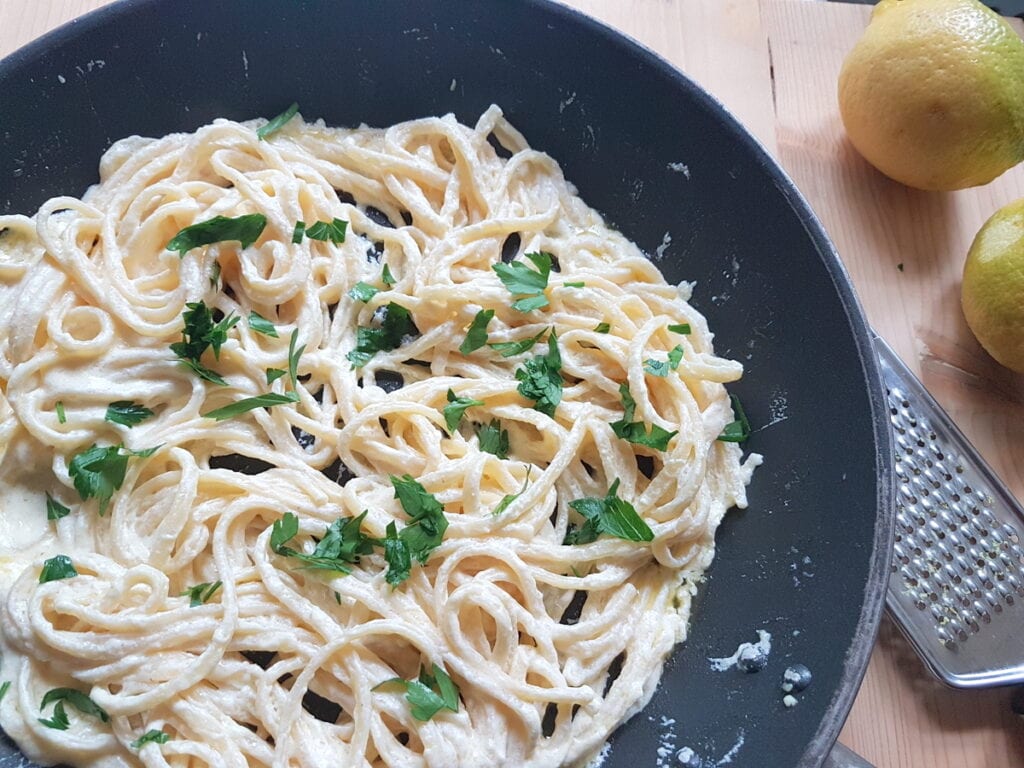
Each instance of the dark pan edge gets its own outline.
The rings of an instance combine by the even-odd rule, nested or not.
[[[763,145],[745,128],[726,106],[660,55],[632,37],[574,9],[550,0],[523,0],[526,4],[545,8],[589,27],[613,44],[630,46],[651,66],[660,70],[696,99],[725,114],[723,126],[752,151],[777,188],[784,196],[811,240],[832,280],[854,334],[854,342],[860,361],[869,398],[876,454],[876,518],[869,577],[864,590],[864,599],[856,630],[846,653],[842,679],[819,727],[796,768],[819,768],[835,742],[857,695],[871,656],[880,625],[893,543],[895,498],[892,437],[878,359],[872,343],[872,332],[849,275],[827,233],[801,192]]]

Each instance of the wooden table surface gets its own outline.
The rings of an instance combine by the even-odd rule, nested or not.
[[[835,85],[842,59],[867,24],[870,7],[803,0],[567,0],[573,6],[640,40],[694,78],[724,103],[784,166],[824,223],[850,273],[872,325],[908,363],[1019,498],[1024,498],[1024,378],[999,367],[977,346],[959,311],[960,272],[968,245],[983,221],[1001,205],[1024,195],[1024,165],[984,187],[951,194],[917,192],[885,179],[860,159],[844,137],[835,102]],[[885,621],[864,683],[840,740],[881,768],[1021,768],[1024,764],[1024,722],[1010,711],[1011,689],[971,692],[948,690],[933,679],[889,621]],[[0,0],[0,57],[59,24],[109,2],[105,0]]]

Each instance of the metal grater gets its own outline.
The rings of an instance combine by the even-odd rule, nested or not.
[[[974,688],[1024,682],[1024,645],[1020,639],[1024,618],[1024,551],[1021,546],[1021,533],[1024,529],[1024,509],[923,386],[883,340],[874,337],[886,390],[893,433],[897,496],[894,552],[886,604],[908,639],[937,677],[953,687]]]

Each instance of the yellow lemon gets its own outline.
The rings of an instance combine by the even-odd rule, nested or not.
[[[867,30],[845,59],[839,80],[838,93],[841,116],[851,142],[866,159],[886,175],[909,186],[927,190],[951,190],[985,184],[1024,159],[1024,42],[1002,18],[976,0],[883,0],[875,7]]]
[[[984,224],[971,245],[964,268],[961,296],[963,311],[969,326],[985,350],[1001,364],[1013,370],[1024,372],[1024,198],[1001,208]]]

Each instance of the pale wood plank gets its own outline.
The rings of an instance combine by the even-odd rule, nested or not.
[[[916,192],[888,180],[863,161],[845,138],[836,102],[836,83],[843,58],[859,37],[868,21],[870,7],[780,0],[763,0],[762,14],[772,50],[779,157],[826,226],[853,280],[871,323],[914,370],[1020,498],[1024,496],[1024,378],[999,367],[978,346],[961,316],[958,291],[966,250],[980,225],[998,206],[1024,195],[1024,167],[1018,167],[986,187],[949,194]],[[949,690],[934,680],[893,627],[886,623],[861,691],[841,739],[880,766],[943,768],[957,766],[1004,768],[1024,766],[1024,733],[1009,707],[1010,691],[963,692]]]

